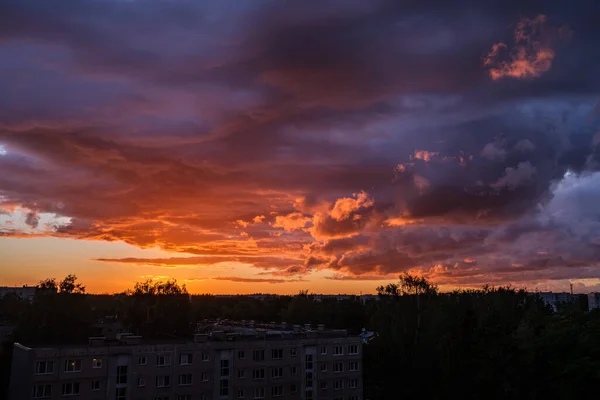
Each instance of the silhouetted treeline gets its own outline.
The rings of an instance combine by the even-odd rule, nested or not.
[[[98,319],[107,316],[116,316],[130,332],[153,338],[193,335],[196,321],[208,318],[320,324],[333,328],[345,328],[356,334],[363,328],[377,332],[378,336],[364,348],[365,399],[444,399],[448,398],[477,399],[569,399],[593,393],[600,374],[600,311],[585,312],[582,304],[564,304],[555,313],[539,297],[511,288],[490,288],[439,294],[436,286],[424,279],[407,275],[401,276],[399,282],[377,288],[379,298],[362,303],[357,297],[346,300],[326,299],[317,302],[306,290],[295,296],[266,296],[257,299],[245,296],[219,297],[207,295],[189,295],[184,285],[180,286],[176,281],[158,282],[148,281],[137,283],[133,289],[114,295],[87,295],[75,276],[70,275],[60,282],[50,279],[40,282],[33,302],[29,303],[10,295],[0,299],[0,319],[16,324],[13,339],[25,343],[61,344],[86,341]],[[4,344],[0,356],[2,372],[9,368],[11,346]],[[2,374],[2,386],[6,387],[8,374]]]

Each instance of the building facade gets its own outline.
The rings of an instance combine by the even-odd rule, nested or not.
[[[22,299],[30,301],[34,300],[36,290],[36,286],[30,286],[24,285],[22,286],[12,287],[4,286],[0,286],[0,298],[4,297],[4,296],[9,294],[13,294]]]
[[[343,331],[273,331],[249,329],[243,332],[216,332],[196,335],[194,341],[174,343],[146,343],[139,337],[124,334],[116,341],[108,343],[105,338],[91,338],[88,346],[52,348],[29,347],[16,343],[14,348],[9,396],[10,400],[37,399],[58,399],[69,398],[87,400],[223,400],[230,399],[362,400],[362,342],[360,336],[349,336]]]

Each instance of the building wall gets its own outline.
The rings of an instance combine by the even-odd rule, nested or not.
[[[11,386],[12,400],[32,399],[32,387],[36,385],[51,385],[51,395],[47,399],[62,399],[63,384],[79,384],[79,396],[66,397],[79,400],[122,399],[117,397],[117,389],[125,390],[125,400],[153,400],[159,396],[168,396],[169,400],[178,400],[178,396],[191,395],[193,400],[226,399],[238,399],[242,391],[245,399],[254,399],[255,390],[264,395],[265,400],[294,400],[309,399],[308,393],[312,393],[312,399],[331,400],[341,398],[347,400],[353,396],[362,397],[362,345],[359,337],[326,338],[325,337],[274,340],[220,341],[175,344],[87,347],[83,348],[43,349],[29,349],[16,343]],[[35,375],[36,362],[51,361],[55,363],[52,373]],[[65,363],[71,360],[79,360],[80,366],[79,372],[65,372]],[[118,379],[117,370],[126,366],[128,370],[125,381]],[[253,360],[253,351],[264,352],[264,360]],[[227,380],[227,395],[220,396],[221,382]],[[169,385],[158,387],[159,380],[169,376]],[[359,371],[349,371],[350,362],[358,362]],[[349,345],[357,346],[358,354],[348,354]],[[334,354],[334,346],[343,346],[343,353],[339,355]],[[334,372],[335,363],[343,364],[343,372]],[[312,386],[307,386],[307,372],[312,373]],[[312,356],[312,369],[307,369],[307,356]],[[343,388],[335,390],[336,381],[343,381]],[[357,379],[356,388],[350,388],[350,381]],[[184,360],[191,358],[190,364],[181,364],[182,356]],[[222,361],[227,361],[227,371],[222,370]],[[158,365],[158,359],[171,361]],[[326,365],[326,371],[321,372],[321,365]],[[322,347],[327,349],[326,354],[321,354]],[[100,368],[95,360],[102,360]],[[187,378],[191,373],[191,383]]]

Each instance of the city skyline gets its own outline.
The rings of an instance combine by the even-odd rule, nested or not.
[[[176,279],[192,293],[264,293],[293,294],[306,289],[317,294],[374,293],[376,286],[395,281],[403,271],[423,276],[447,290],[502,284],[541,290],[587,292],[600,291],[600,91],[598,43],[600,29],[593,17],[596,4],[587,0],[568,7],[557,1],[459,1],[448,11],[440,0],[418,3],[395,1],[324,1],[313,7],[300,2],[273,2],[64,0],[59,3],[8,0],[0,2],[0,87],[5,94],[0,101],[0,286],[34,284],[41,279],[75,274],[91,293],[119,293],[139,281]]]

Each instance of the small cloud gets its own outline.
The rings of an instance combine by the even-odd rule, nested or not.
[[[494,44],[488,54],[484,57],[483,64],[489,68],[489,74],[494,81],[506,77],[521,79],[530,79],[538,77],[550,69],[555,56],[552,45],[556,38],[555,34],[545,28],[546,16],[540,14],[532,19],[524,18],[518,23],[514,33],[514,45],[511,51],[506,43],[500,42]],[[564,34],[565,30],[558,30],[559,34]]]
[[[262,223],[265,219],[266,217],[264,215],[260,215],[255,217],[254,216],[253,223]]]
[[[395,275],[353,275],[336,274],[324,278],[329,280],[346,281],[379,281],[384,280],[395,279],[398,277]]]
[[[416,150],[413,155],[410,156],[410,159],[416,159],[421,160],[427,162],[431,161],[435,157],[439,156],[439,152],[432,152],[425,150]]]
[[[498,181],[491,185],[492,188],[499,189],[505,189],[503,188],[513,189],[527,184],[533,180],[537,169],[528,162],[521,162],[515,167],[507,167],[505,170],[505,175],[501,177]]]
[[[298,212],[294,212],[287,215],[281,216],[280,215],[276,216],[275,221],[271,225],[276,228],[281,228],[286,231],[290,232],[303,229],[312,219]]]
[[[5,147],[2,145],[0,145],[0,156],[4,156],[7,155],[7,151]]]
[[[491,160],[500,160],[504,159],[506,155],[506,151],[502,148],[500,144],[496,142],[492,142],[485,145],[480,155]]]
[[[245,221],[241,220],[236,220],[235,223],[238,227],[245,228],[249,225],[249,223]]]
[[[341,198],[336,201],[333,208],[330,213],[330,215],[334,220],[339,221],[345,220],[349,218],[352,214],[362,208],[371,208],[374,204],[373,200],[369,198],[368,194],[364,192],[356,193],[351,197]]]

